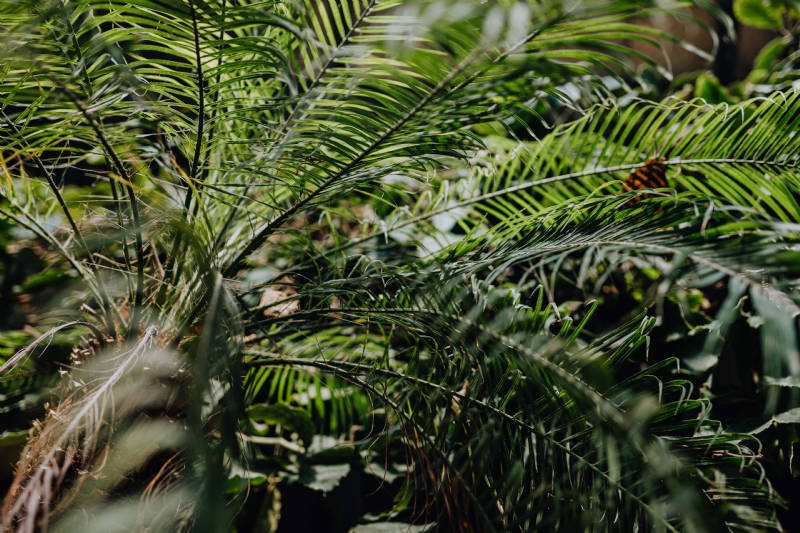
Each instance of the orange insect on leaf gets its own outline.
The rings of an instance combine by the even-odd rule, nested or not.
[[[637,190],[648,189],[663,188],[667,186],[666,173],[666,169],[663,158],[649,158],[643,166],[633,171],[622,184],[625,191],[630,192]],[[637,202],[644,198],[648,198],[652,195],[644,194],[631,199],[629,203]]]

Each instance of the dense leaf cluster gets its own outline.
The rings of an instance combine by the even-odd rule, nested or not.
[[[16,431],[0,436],[0,446],[25,445],[3,505],[3,527],[10,531],[276,531],[289,529],[291,494],[328,494],[335,530],[520,531],[780,531],[777,510],[786,505],[766,474],[759,433],[778,430],[790,449],[798,439],[800,215],[798,159],[800,96],[791,86],[735,105],[691,99],[642,100],[642,66],[669,77],[659,58],[645,53],[670,43],[712,57],[643,20],[669,15],[711,32],[696,8],[707,9],[729,33],[732,21],[711,2],[588,1],[460,1],[2,0],[0,4],[0,220],[5,234],[29,247],[4,254],[3,297],[21,310],[48,310],[36,339],[3,337],[0,418]],[[717,419],[715,371],[736,355],[748,361],[759,404],[738,427]],[[662,160],[667,188],[626,191],[622,181],[653,158]],[[760,70],[765,80],[793,64],[789,44]],[[45,386],[48,399],[28,433],[23,410]],[[49,302],[26,295],[58,283],[62,290]],[[45,259],[49,269],[17,267],[26,253]],[[753,353],[743,353],[736,336],[750,340]],[[7,329],[19,329],[32,320],[16,317]],[[778,8],[761,6],[771,25]],[[737,2],[735,10],[753,12],[752,2]]]

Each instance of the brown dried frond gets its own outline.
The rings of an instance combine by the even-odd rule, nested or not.
[[[183,465],[180,460],[183,445],[182,413],[187,408],[182,392],[187,382],[176,358],[168,356],[157,344],[155,328],[149,328],[136,344],[127,348],[119,347],[101,353],[102,345],[87,340],[72,352],[72,370],[64,375],[58,391],[61,400],[49,410],[43,421],[36,421],[17,467],[15,478],[3,504],[3,530],[25,533],[46,530],[49,523],[106,500],[111,501],[119,494],[138,491],[146,505],[163,496],[174,482],[176,469]]]
[[[409,446],[406,447],[406,458],[413,466],[413,471],[418,474],[416,478],[422,485],[416,487],[417,493],[426,495],[419,509],[415,500],[412,523],[437,523],[437,531],[448,533],[483,533],[490,530],[470,496],[463,486],[463,482],[451,468],[440,460],[439,455],[431,451],[427,444],[416,438],[416,432],[403,429]]]

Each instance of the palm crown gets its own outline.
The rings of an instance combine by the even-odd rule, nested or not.
[[[28,358],[54,335],[72,328],[84,333],[45,419],[35,424],[5,503],[4,527],[24,531],[92,526],[223,531],[246,502],[248,486],[282,479],[329,491],[360,460],[385,480],[395,465],[409,465],[393,516],[454,531],[601,530],[778,530],[774,507],[783,505],[758,464],[759,442],[747,432],[730,432],[710,417],[710,402],[679,369],[707,372],[724,352],[726,337],[742,312],[759,316],[766,378],[768,415],[791,422],[800,364],[796,337],[798,249],[797,156],[800,97],[791,89],[733,107],[695,101],[615,99],[607,79],[635,80],[632,58],[668,73],[630,42],[658,47],[673,36],[635,22],[663,10],[657,2],[269,2],[181,0],[59,1],[0,3],[4,39],[1,77],[3,150],[2,216],[34,233],[80,275],[82,287],[54,330],[4,362],[5,386],[28,390],[42,384],[22,379],[30,372],[57,374],[46,362]],[[724,292],[699,354],[649,359],[651,337],[670,298],[721,287]],[[636,309],[604,331],[589,331],[608,303],[601,290],[620,272],[647,274]],[[621,181],[652,157],[663,158],[669,188],[623,193]],[[537,123],[566,106],[583,114],[537,139],[519,137],[526,117]],[[82,169],[95,188],[61,187],[68,169]]]

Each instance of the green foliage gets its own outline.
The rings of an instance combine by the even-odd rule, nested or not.
[[[800,369],[797,335],[800,216],[797,164],[800,94],[786,87],[766,98],[746,99],[705,75],[697,79],[691,101],[646,102],[632,96],[634,86],[667,71],[640,46],[691,45],[637,20],[668,13],[705,27],[680,7],[645,1],[347,2],[144,0],[15,2],[1,1],[0,126],[3,158],[0,215],[7,228],[22,228],[48,261],[7,285],[26,294],[70,286],[71,295],[48,306],[60,312],[42,321],[54,329],[32,343],[7,333],[1,371],[17,402],[2,408],[17,414],[47,384],[55,392],[25,444],[3,511],[3,526],[14,531],[213,531],[280,528],[292,489],[355,509],[354,485],[386,486],[392,501],[369,513],[333,514],[334,529],[468,531],[779,531],[776,509],[785,504],[764,474],[758,433],[777,430],[784,450],[794,450]],[[737,352],[730,341],[745,318],[760,355],[761,413],[741,431],[715,419],[718,391],[710,376]],[[57,332],[83,336],[58,371],[48,364],[31,381],[32,360]],[[663,158],[668,187],[624,192],[622,181],[652,158]],[[662,332],[699,340],[691,352],[654,342]],[[784,49],[776,43],[759,61],[760,76],[771,77]],[[542,121],[567,109],[581,112],[551,128]],[[20,432],[2,436],[8,446],[20,444]],[[730,25],[712,3],[696,2]],[[758,11],[740,1],[737,14]],[[630,94],[616,99],[611,85]]]
[[[782,27],[783,23],[783,19],[782,15],[785,9],[782,1],[774,2],[770,0],[734,0],[734,12],[738,20],[748,25],[759,28],[776,30]]]

